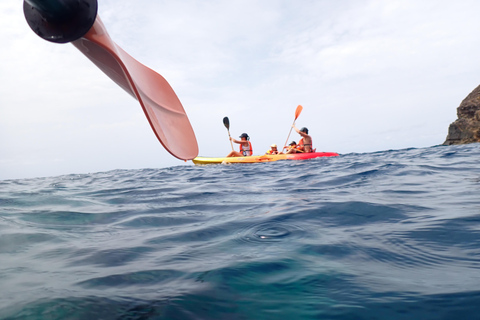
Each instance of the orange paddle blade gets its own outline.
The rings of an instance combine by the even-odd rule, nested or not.
[[[300,105],[298,105],[295,112],[295,120],[298,118],[303,109],[304,108]]]
[[[71,43],[86,56],[109,77],[128,93],[138,100],[157,138],[169,153],[182,160],[190,160],[198,156],[198,147],[195,135],[182,104],[168,82],[159,74],[137,61],[111,40],[99,16],[97,15],[95,22],[90,30],[81,38]]]

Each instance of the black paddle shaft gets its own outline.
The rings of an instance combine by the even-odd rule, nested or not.
[[[97,0],[24,0],[24,14],[28,24],[37,35],[46,40],[57,43],[67,43],[78,39],[85,35],[94,24],[97,14],[98,7]]]

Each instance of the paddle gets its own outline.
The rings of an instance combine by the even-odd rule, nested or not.
[[[231,136],[230,135],[229,129],[230,125],[229,123],[229,119],[228,117],[224,117],[223,120],[224,125],[226,128],[230,139]],[[229,139],[231,144],[232,150],[233,151],[234,151],[233,144],[231,140]]]
[[[70,42],[116,83],[139,102],[156,137],[169,153],[182,160],[189,160],[195,158],[198,154],[198,147],[194,132],[183,106],[169,83],[159,74],[140,63],[128,54],[110,38],[100,18],[97,14],[97,0],[24,0],[24,14],[28,24],[35,33],[42,38],[51,42],[62,43]]]
[[[300,105],[298,105],[295,112],[295,118],[293,122],[292,126],[295,124],[296,121],[303,109],[304,108]],[[293,128],[293,127],[291,127],[291,128],[286,141],[282,150],[283,151],[286,147],[287,149],[287,144],[291,133]]]

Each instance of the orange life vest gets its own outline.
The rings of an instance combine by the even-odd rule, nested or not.
[[[274,154],[279,154],[278,150],[274,151],[272,151],[271,149],[267,151],[267,154],[276,155]]]
[[[242,153],[244,157],[245,156],[249,156],[253,155],[253,150],[252,145],[250,141],[246,141],[248,142],[248,146],[244,146],[242,142],[240,145],[240,153]]]
[[[313,151],[312,144],[306,144],[305,145],[304,140],[305,139],[301,138],[297,146],[298,149],[305,151],[305,146],[310,146],[311,151],[309,152],[312,152]]]

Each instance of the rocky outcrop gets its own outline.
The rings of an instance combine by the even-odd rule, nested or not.
[[[466,144],[469,143],[480,142],[480,86],[479,86],[471,92],[461,103],[457,110],[457,120],[450,124],[446,140],[442,145]]]

